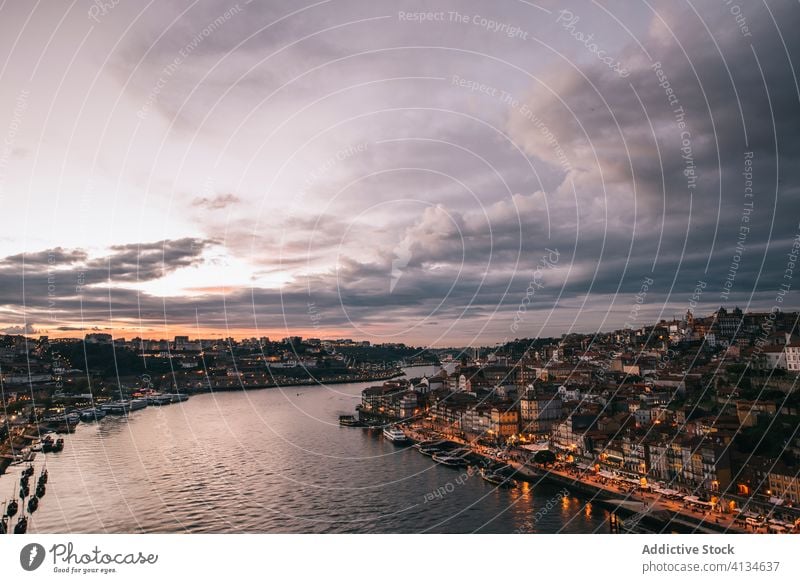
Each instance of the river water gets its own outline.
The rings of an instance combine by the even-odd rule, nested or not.
[[[81,423],[74,434],[65,436],[64,452],[36,456],[36,475],[45,462],[50,476],[46,495],[30,521],[29,532],[48,533],[226,532],[271,533],[420,533],[606,532],[607,512],[574,495],[563,497],[558,486],[525,484],[513,490],[498,490],[476,475],[438,465],[412,448],[394,446],[375,431],[337,426],[339,414],[353,414],[363,388],[375,383],[361,383],[196,395],[184,403],[135,411],[127,418],[109,416],[97,423]],[[21,467],[17,466],[0,478],[0,501],[11,495]],[[426,369],[417,367],[408,373],[420,376]]]

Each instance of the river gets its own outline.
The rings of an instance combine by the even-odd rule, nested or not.
[[[412,448],[394,446],[375,431],[338,426],[338,415],[353,413],[362,389],[375,383],[361,383],[196,395],[184,403],[135,411],[128,418],[109,416],[97,423],[81,423],[74,434],[65,436],[65,451],[55,454],[38,454],[35,464],[37,476],[45,460],[50,478],[45,496],[30,522],[29,533],[423,533],[603,532],[608,513],[577,496],[562,496],[557,486],[524,484],[514,490],[498,490],[476,475],[438,465]],[[0,478],[0,500],[12,494],[21,467],[16,465]],[[417,376],[431,369],[415,368],[408,373]]]

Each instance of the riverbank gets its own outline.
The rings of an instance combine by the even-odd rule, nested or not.
[[[612,484],[598,482],[592,476],[550,467],[546,469],[531,468],[518,462],[509,463],[522,474],[528,473],[531,479],[544,480],[567,488],[576,490],[591,497],[591,502],[600,504],[620,516],[634,518],[636,523],[644,522],[657,532],[675,530],[681,532],[716,533],[722,532],[743,533],[748,532],[735,524],[733,515],[726,515],[709,512],[694,511],[675,502],[667,500],[657,494],[639,491],[633,492],[616,487]]]
[[[666,500],[658,494],[642,492],[632,492],[608,482],[603,483],[590,474],[550,466],[546,468],[530,465],[520,460],[522,453],[516,460],[514,451],[507,459],[490,454],[485,447],[448,435],[447,439],[464,444],[477,454],[500,463],[505,463],[514,468],[518,477],[532,483],[547,482],[590,497],[588,504],[599,504],[614,514],[631,519],[638,527],[641,523],[654,532],[667,532],[674,531],[705,533],[747,533],[748,531],[735,523],[735,516],[691,510],[674,501]],[[405,431],[409,438],[416,442],[444,437],[435,432],[421,427],[407,427]]]
[[[38,439],[38,430],[35,425],[27,424],[13,428],[9,436],[0,446],[0,475],[4,474],[8,468],[16,459],[16,457],[22,449],[28,446],[36,439]]]
[[[327,385],[385,381],[404,376],[406,373],[400,368],[368,375],[329,379],[317,378],[311,378],[288,384],[274,384],[247,385],[241,383],[221,386],[201,387],[192,388],[186,387],[178,389],[179,392],[195,395],[219,392],[229,392],[268,389],[288,389],[322,385]],[[14,429],[9,437],[0,444],[0,475],[4,474],[8,468],[16,459],[15,453],[30,445],[37,438],[42,427],[32,424],[28,424]]]
[[[149,407],[125,416],[108,416],[98,422],[81,423],[74,434],[65,435],[65,451],[60,455],[38,454],[36,464],[46,462],[50,477],[47,499],[30,521],[29,533],[294,533],[298,534],[349,533],[478,533],[493,534],[528,532],[576,534],[607,531],[608,513],[599,506],[573,517],[585,502],[580,496],[568,499],[569,513],[560,507],[536,519],[530,509],[544,507],[558,496],[551,488],[528,488],[526,483],[515,489],[496,491],[476,473],[456,485],[460,472],[435,463],[414,449],[393,444],[379,432],[339,427],[337,417],[351,410],[369,382],[331,387],[317,386],[299,390],[232,391],[194,396],[183,403],[162,407]],[[0,493],[8,497],[17,488],[16,475],[25,466],[12,466],[0,480]],[[409,377],[420,376],[426,369],[406,369]],[[431,493],[456,488],[438,499]]]
[[[190,394],[199,394],[217,392],[243,391],[264,389],[295,388],[322,385],[349,384],[353,383],[385,381],[400,377],[405,376],[405,372],[399,369],[382,374],[377,374],[361,376],[355,376],[344,378],[337,377],[328,379],[324,378],[310,378],[299,381],[294,381],[287,384],[278,384],[274,383],[258,384],[232,383],[228,385],[221,385],[198,387],[179,387],[178,390]]]

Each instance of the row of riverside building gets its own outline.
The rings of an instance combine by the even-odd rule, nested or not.
[[[685,492],[716,503],[721,509],[748,508],[800,518],[800,438],[795,430],[800,419],[800,392],[793,391],[798,377],[790,367],[764,365],[764,347],[781,346],[789,362],[794,362],[791,349],[800,345],[793,333],[796,314],[745,314],[720,310],[708,318],[694,319],[690,312],[681,320],[596,335],[570,334],[557,339],[540,339],[471,352],[451,370],[416,379],[394,381],[364,390],[360,411],[363,416],[395,421],[412,421],[444,434],[485,444],[518,447],[545,441],[560,460],[588,470],[617,474]]]

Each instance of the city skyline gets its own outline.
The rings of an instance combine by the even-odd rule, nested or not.
[[[405,344],[401,342],[374,342],[358,337],[322,336],[313,331],[307,336],[296,334],[289,336],[255,336],[244,334],[224,336],[217,331],[206,335],[184,331],[167,337],[161,336],[136,336],[128,337],[116,335],[110,332],[95,328],[83,330],[72,330],[67,334],[52,336],[43,333],[47,330],[1,332],[0,336],[25,336],[32,342],[45,337],[52,341],[66,340],[107,341],[174,343],[181,341],[193,343],[201,341],[267,341],[273,343],[289,343],[296,338],[304,342],[310,341],[333,345],[340,343],[362,344],[379,346]],[[457,350],[490,349],[515,342],[565,338],[571,335],[601,337],[611,334],[626,331],[633,333],[655,329],[664,324],[687,323],[687,318],[713,321],[718,313],[718,309],[708,313],[689,310],[684,314],[651,321],[626,321],[624,325],[601,331],[588,331],[575,330],[549,336],[532,337],[520,336],[489,344],[434,346],[407,344],[411,348],[438,350]],[[797,323],[798,308],[783,306],[776,310],[762,311],[753,310],[744,312],[737,306],[728,312],[759,319],[763,325],[768,325],[772,314],[794,317]],[[727,310],[720,306],[719,310]]]

